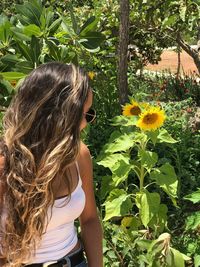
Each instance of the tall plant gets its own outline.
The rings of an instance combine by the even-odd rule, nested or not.
[[[135,247],[138,247],[138,261],[141,265],[148,264],[148,266],[168,266],[179,267],[184,266],[184,260],[189,259],[179,251],[171,247],[170,242],[171,235],[163,232],[167,227],[167,218],[168,206],[161,201],[161,195],[156,187],[160,187],[171,200],[173,205],[177,206],[176,200],[177,196],[178,179],[173,166],[168,162],[158,157],[158,153],[154,152],[154,147],[159,143],[164,143],[173,144],[176,142],[164,128],[161,128],[166,118],[164,110],[157,106],[151,106],[150,104],[137,102],[131,99],[131,103],[123,106],[123,115],[115,117],[113,121],[113,125],[119,126],[119,130],[113,132],[110,138],[109,143],[104,146],[100,156],[97,160],[97,163],[107,168],[111,171],[111,176],[104,177],[102,189],[107,197],[104,204],[105,208],[105,214],[104,221],[111,220],[119,220],[121,227],[126,228],[127,233],[134,243]]]

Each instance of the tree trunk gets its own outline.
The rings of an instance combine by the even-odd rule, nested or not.
[[[127,59],[128,54],[129,34],[129,0],[120,0],[120,23],[119,36],[118,57],[119,58],[118,65],[118,80],[119,100],[121,105],[125,104],[127,102],[128,98],[128,83],[127,79],[128,61],[128,57]]]
[[[181,55],[180,46],[178,43],[177,48],[177,53],[178,59],[177,70],[177,74],[176,74],[178,78],[180,76],[180,72],[181,62]]]
[[[192,57],[197,68],[200,75],[200,55],[197,49],[194,49],[184,42],[181,38],[179,39],[177,38],[176,40],[177,42],[183,50],[187,53]]]
[[[181,50],[180,45],[181,44],[177,43],[177,54],[178,58],[177,71],[176,76],[179,77],[180,75],[181,61]],[[180,38],[180,34],[178,31],[177,38],[178,40]]]

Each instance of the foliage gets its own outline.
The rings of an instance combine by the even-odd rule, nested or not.
[[[152,63],[156,63],[159,59],[160,49],[178,44],[192,57],[196,57],[195,63],[199,69],[199,60],[197,50],[192,50],[190,46],[186,43],[188,39],[192,44],[197,43],[197,39],[195,40],[198,32],[199,14],[199,4],[197,0],[181,1],[173,1],[169,0],[165,1],[159,0],[150,1],[146,0],[145,1],[135,0],[130,2],[131,5],[130,10],[130,42],[138,48],[133,50],[133,58],[138,57],[141,67],[149,62]]]
[[[186,100],[191,98],[194,102],[195,105],[200,106],[200,82],[195,75],[189,76],[185,75],[178,77],[169,72],[155,73],[150,72],[145,74],[141,76],[135,75],[131,66],[129,70],[129,74],[130,94],[136,95],[141,91],[145,97],[149,100],[155,100],[163,102],[178,101]]]
[[[162,234],[166,227],[168,207],[161,202],[161,198],[159,192],[150,192],[149,186],[156,185],[164,191],[176,206],[177,191],[178,181],[173,166],[168,162],[163,162],[153,150],[155,145],[164,143],[173,144],[176,142],[165,129],[157,129],[152,130],[150,126],[148,131],[141,131],[134,127],[137,126],[138,116],[131,116],[127,117],[121,116],[117,116],[113,121],[114,125],[120,126],[119,130],[112,133],[108,143],[104,147],[96,163],[107,168],[111,171],[111,175],[104,177],[102,183],[102,190],[106,199],[104,203],[105,209],[105,214],[104,221],[112,220],[119,222],[121,227],[127,227],[131,230],[127,233],[133,245],[138,242],[140,245],[138,249],[140,252],[136,258],[141,267],[145,262],[149,266],[164,266],[169,263],[169,266],[184,266],[184,256],[179,252],[174,249],[170,248],[170,237],[167,233]],[[141,244],[135,236],[141,232],[146,233],[150,238],[142,238]],[[146,111],[142,110],[143,104],[142,102],[139,106],[141,110],[140,118],[148,109],[149,113],[152,109],[146,104],[145,107]],[[158,117],[160,113],[156,110]],[[146,243],[143,239],[147,239]]]
[[[0,54],[1,52],[0,68],[5,78],[7,78],[3,72],[9,72],[10,81],[21,78],[21,73],[26,74],[42,63],[50,61],[60,61],[66,63],[72,62],[77,63],[83,56],[83,50],[86,53],[98,51],[100,43],[104,40],[104,36],[100,32],[96,31],[98,19],[93,16],[88,18],[84,23],[80,24],[77,23],[77,19],[73,12],[73,8],[69,3],[70,17],[67,18],[57,12],[54,11],[52,7],[43,7],[41,0],[27,1],[22,5],[16,5],[17,14],[10,18],[10,19],[3,14],[0,17],[0,24],[1,28],[0,33]]]

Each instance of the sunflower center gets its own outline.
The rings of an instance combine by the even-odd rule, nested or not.
[[[158,119],[158,114],[154,113],[150,114],[148,114],[143,118],[143,122],[146,124],[151,124],[155,123]]]
[[[133,115],[138,116],[141,112],[141,108],[140,110],[139,106],[135,106],[131,108],[130,111],[131,115]]]

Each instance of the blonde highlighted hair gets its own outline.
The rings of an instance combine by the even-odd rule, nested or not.
[[[82,118],[84,104],[88,96],[89,88],[88,77],[82,69],[71,64],[68,65],[56,62],[53,62],[42,65],[30,73],[21,85],[6,113],[3,120],[4,130],[0,145],[0,154],[4,156],[5,160],[4,169],[0,176],[0,191],[5,192],[1,198],[0,221],[0,233],[1,239],[0,254],[7,259],[8,266],[13,266],[18,267],[29,257],[31,252],[35,251],[36,245],[39,243],[47,225],[47,210],[54,204],[54,196],[52,188],[52,184],[55,177],[66,177],[66,180],[69,192],[71,192],[71,185],[68,173],[69,167],[75,160],[79,151],[80,135],[80,130],[79,128]],[[1,218],[4,211],[6,213],[5,220]]]

